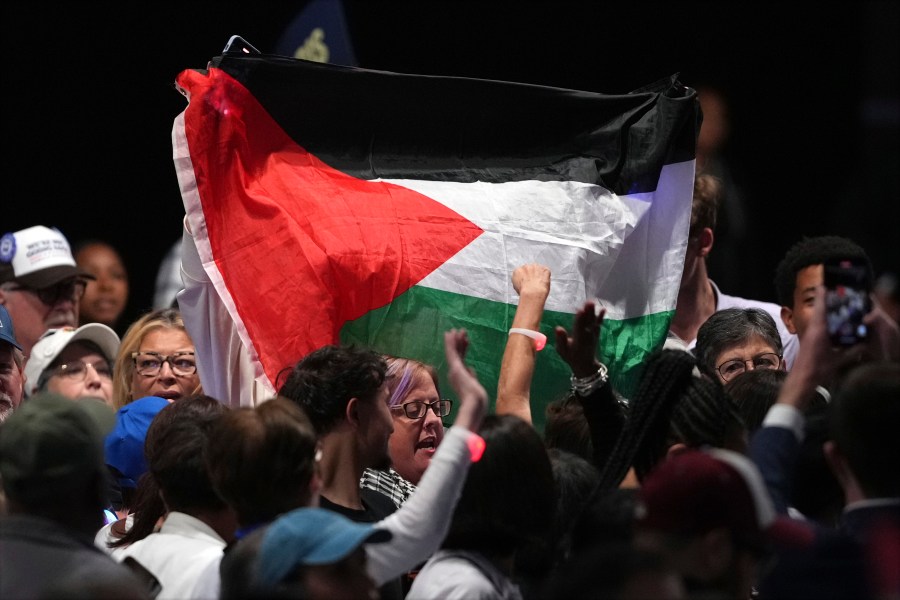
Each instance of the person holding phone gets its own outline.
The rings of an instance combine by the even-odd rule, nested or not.
[[[831,323],[830,334],[832,345],[849,350],[849,360],[859,360],[861,354],[872,359],[900,360],[900,329],[884,312],[873,299],[874,269],[865,250],[849,238],[831,235],[804,238],[792,246],[776,268],[775,284],[783,322],[790,332],[797,334],[801,343],[807,331],[812,317],[817,286],[824,285],[828,288],[825,295],[826,310],[831,309],[830,314],[826,314],[826,321]]]

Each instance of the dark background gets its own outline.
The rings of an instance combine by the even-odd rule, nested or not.
[[[898,153],[900,115],[900,23],[897,2],[832,3],[618,2],[380,2],[355,0],[344,3],[350,36],[360,67],[415,73],[491,78],[619,94],[678,72],[686,85],[714,84],[728,95],[733,132],[725,155],[749,205],[752,240],[745,259],[731,267],[739,283],[727,292],[773,301],[772,272],[786,249],[803,235],[837,234],[851,237],[867,248],[878,272],[900,272]],[[186,2],[178,3],[3,3],[4,44],[2,132],[4,171],[0,233],[38,224],[59,227],[71,242],[101,237],[120,249],[130,273],[132,290],[127,319],[150,307],[158,262],[180,235],[183,210],[172,162],[171,133],[173,120],[187,105],[172,83],[183,68],[203,68],[238,33],[262,51],[273,53],[283,32],[304,2]]]

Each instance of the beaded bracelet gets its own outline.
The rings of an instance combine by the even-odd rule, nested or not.
[[[572,389],[579,395],[583,397],[587,396],[603,386],[608,382],[608,371],[606,366],[601,363],[596,373],[582,378],[578,378],[573,375],[570,378]]]

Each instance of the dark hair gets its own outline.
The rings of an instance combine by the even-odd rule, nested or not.
[[[144,472],[138,480],[133,499],[129,508],[133,515],[132,526],[126,530],[123,536],[118,539],[108,543],[109,548],[126,547],[137,541],[145,538],[153,533],[160,518],[164,516],[166,511],[156,480],[149,472]]]
[[[547,451],[550,458],[556,490],[556,506],[551,530],[548,534],[521,548],[516,553],[514,571],[520,576],[519,584],[531,589],[539,587],[545,579],[570,557],[572,545],[572,530],[574,525],[599,481],[599,473],[595,466],[586,458],[558,448],[551,448]]]
[[[832,405],[817,395],[816,399],[822,403],[818,408],[811,407],[804,411],[805,419],[803,439],[798,450],[792,473],[792,483],[790,499],[791,505],[806,517],[832,527],[838,527],[844,503],[844,493],[825,456],[823,445],[831,439],[829,428],[830,416]]]
[[[314,473],[316,442],[315,432],[307,416],[297,405],[283,398],[276,398],[262,403],[254,408],[242,408],[226,412],[211,428],[205,454],[206,464],[216,491],[236,511],[240,525],[245,527],[270,521],[282,513],[309,503],[311,493],[309,485]]]
[[[697,360],[689,353],[681,350],[663,349],[655,352],[648,358],[636,392],[629,405],[625,425],[602,472],[599,490],[607,490],[618,486],[632,465],[639,480],[643,480],[647,473],[666,456],[668,448],[675,443],[683,443],[690,447],[710,446],[727,447],[745,433],[744,425],[733,402],[717,379],[693,375]]]
[[[874,277],[872,263],[863,248],[848,238],[836,236],[820,236],[818,237],[805,237],[791,247],[776,267],[774,283],[778,301],[781,306],[793,307],[797,274],[805,268],[814,265],[822,264],[828,260],[842,258],[863,260],[866,266],[866,278],[870,288]]]
[[[583,554],[576,557],[551,577],[537,597],[545,598],[624,598],[629,584],[642,578],[648,577],[680,579],[680,575],[660,551],[636,546],[626,542],[595,544]]]
[[[831,429],[833,441],[844,457],[867,497],[900,497],[900,443],[900,401],[900,363],[877,362],[863,364],[849,373],[834,396],[831,412]]]
[[[204,461],[203,452],[211,427],[229,409],[213,398],[202,394],[182,399],[162,409],[153,420],[148,429],[145,442],[145,454],[149,471],[155,479],[168,510],[190,513],[198,509],[225,509],[225,504],[213,488]]]
[[[117,254],[120,254],[116,248],[108,241],[98,238],[85,238],[77,241],[71,245],[71,252],[73,256],[75,256],[87,247],[95,245],[104,246],[112,250]]]
[[[588,500],[575,520],[572,530],[571,544],[572,560],[599,544],[629,544],[634,539],[635,516],[639,506],[638,488],[614,488],[603,490],[598,486]]]
[[[220,582],[219,600],[274,600],[281,597],[299,598],[285,593],[281,596],[279,590],[269,588],[260,590],[255,582],[257,562],[261,545],[268,527],[262,526],[251,531],[229,547],[222,557],[219,568]]]
[[[700,326],[694,351],[699,366],[712,376],[716,375],[716,360],[720,354],[735,346],[745,342],[755,335],[760,337],[770,345],[780,357],[783,352],[782,342],[774,319],[766,311],[756,308],[730,308],[715,312]]]
[[[570,393],[562,398],[554,401],[547,405],[545,412],[544,440],[548,449],[560,449],[574,454],[583,458],[588,461],[593,461],[594,453],[590,429],[581,403],[575,398],[574,394]]]
[[[555,506],[555,487],[550,460],[540,435],[529,423],[514,415],[487,415],[479,432],[486,444],[483,457],[471,466],[442,548],[477,551],[488,556],[506,555],[534,540],[545,536],[551,528]]]
[[[385,381],[386,363],[382,356],[370,350],[352,346],[329,345],[314,351],[298,362],[277,394],[295,403],[305,411],[319,436],[329,432],[343,419],[348,402],[353,398],[370,402]]]
[[[779,369],[756,369],[746,371],[725,384],[725,391],[733,400],[743,420],[749,435],[761,427],[763,421],[770,407],[776,403],[779,392],[787,375],[786,371]]]

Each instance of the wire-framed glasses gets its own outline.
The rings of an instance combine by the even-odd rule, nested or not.
[[[775,353],[761,353],[747,360],[735,359],[724,362],[717,367],[718,372],[726,382],[729,381],[747,370],[748,364],[752,364],[753,368],[763,370],[767,369],[772,370],[778,369],[781,365],[782,357]]]
[[[57,376],[75,381],[84,381],[87,376],[88,368],[92,369],[100,379],[112,380],[112,370],[109,364],[105,361],[99,361],[95,363],[90,363],[79,359],[62,364],[52,369],[52,376]]]

